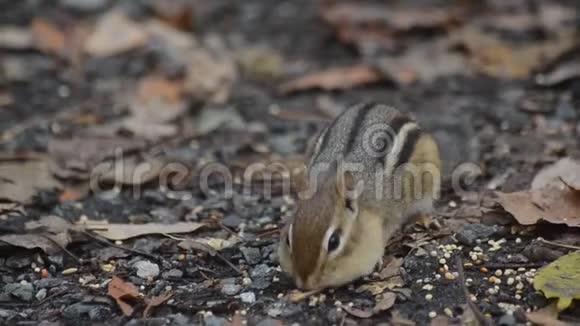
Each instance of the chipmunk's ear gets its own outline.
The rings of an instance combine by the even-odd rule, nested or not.
[[[351,171],[345,170],[339,172],[337,176],[336,190],[343,203],[347,213],[349,216],[356,217],[358,214],[358,196],[361,191],[359,184],[355,180],[353,175]]]

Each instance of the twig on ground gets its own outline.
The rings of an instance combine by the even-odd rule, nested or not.
[[[533,263],[522,263],[518,264],[516,263],[512,264],[508,263],[504,264],[499,263],[493,264],[474,265],[466,268],[471,269],[480,269],[481,267],[485,267],[489,269],[507,269],[528,268],[535,268],[542,267],[546,264],[544,263],[537,262]]]
[[[580,247],[576,246],[568,245],[555,242],[549,241],[550,240],[540,239],[540,241],[547,244],[564,248],[575,250],[580,250]]]
[[[82,233],[87,236],[105,245],[109,246],[129,252],[148,258],[153,260],[157,262],[163,262],[163,258],[150,254],[146,253],[142,251],[118,245],[89,232],[84,230],[81,230]]]
[[[459,255],[456,260],[456,263],[459,276],[459,281],[461,285],[466,302],[469,307],[473,312],[476,318],[481,325],[488,326],[492,326],[493,324],[481,311],[478,307],[470,298],[470,294],[468,289],[465,283],[465,276],[463,266],[463,260]]]
[[[50,237],[51,236],[42,235],[42,236],[53,243],[77,262],[77,264],[82,265],[83,263],[83,261],[62,245],[55,240]]]
[[[275,227],[273,228],[267,229],[257,234],[256,233],[256,237],[261,238],[272,235],[278,233],[279,233],[280,229],[279,227]]]

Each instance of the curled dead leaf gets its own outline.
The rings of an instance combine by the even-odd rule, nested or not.
[[[172,297],[172,293],[167,293],[158,296],[154,296],[150,298],[145,298],[145,302],[146,306],[143,312],[143,318],[148,318],[150,314],[151,310],[158,306],[159,306],[168,300]]]
[[[314,89],[333,90],[343,90],[378,82],[384,80],[385,78],[380,71],[372,67],[365,65],[357,65],[349,67],[344,67],[332,68],[328,70],[312,73],[284,83],[279,86],[279,91],[284,94]]]
[[[90,230],[110,240],[123,240],[144,235],[153,234],[191,233],[205,225],[203,223],[191,222],[181,222],[173,224],[145,223],[147,224],[110,224],[106,221],[90,221],[81,221],[76,225],[83,227],[87,230]]]
[[[138,287],[129,282],[125,282],[117,276],[114,276],[108,286],[108,295],[112,297],[117,303],[119,307],[125,316],[130,316],[134,313],[134,308],[132,302],[138,299],[139,293]]]
[[[129,19],[126,15],[116,10],[112,10],[105,14],[98,20],[94,32],[87,38],[84,48],[89,55],[96,57],[106,57],[119,54],[144,46],[147,42],[149,37],[143,27]]]
[[[347,306],[344,306],[343,309],[348,313],[353,316],[363,319],[369,318],[380,312],[385,311],[391,308],[394,304],[396,300],[396,294],[391,292],[386,292],[388,293],[383,294],[381,298],[375,305],[373,308],[367,310],[363,310]]]

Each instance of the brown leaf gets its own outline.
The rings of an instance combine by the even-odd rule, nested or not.
[[[94,168],[91,172],[90,179],[92,184],[95,185],[101,182],[119,185],[141,185],[152,181],[159,177],[165,165],[165,162],[154,158],[148,158],[141,160],[136,157],[130,157],[117,160],[103,162]]]
[[[123,122],[123,126],[134,134],[148,139],[155,140],[168,136],[172,136],[177,132],[177,128],[171,123],[185,113],[189,104],[184,94],[184,84],[182,80],[172,80],[159,76],[154,75],[143,78],[139,83],[135,92],[130,101],[129,106],[132,115]]]
[[[134,311],[133,305],[129,302],[136,300],[139,295],[139,291],[137,287],[133,284],[129,282],[125,282],[117,276],[114,276],[108,286],[108,295],[115,299],[120,308],[125,316],[131,316]]]
[[[378,82],[386,78],[376,69],[366,65],[356,65],[349,67],[343,67],[333,68],[324,71],[312,73],[284,83],[279,86],[279,91],[284,94],[312,89],[335,90],[343,90]]]
[[[189,53],[187,65],[185,84],[185,91],[196,99],[211,103],[221,104],[226,102],[230,95],[232,85],[237,80],[238,76],[237,67],[226,49],[209,49],[198,47]]]
[[[488,75],[503,78],[512,78],[517,79],[528,78],[536,70],[556,59],[566,52],[573,49],[577,42],[575,31],[564,29],[560,30],[548,39],[541,42],[522,45],[516,45],[500,39],[493,35],[486,32],[482,29],[471,26],[469,26],[452,35],[456,40],[468,50],[470,58],[471,65],[477,70]]]
[[[57,254],[62,251],[60,246],[56,245],[55,241],[63,247],[67,245],[71,240],[66,236],[62,236],[60,237],[48,235],[34,234],[9,234],[0,236],[0,241],[1,241],[13,246],[28,249],[39,249],[43,250],[46,254],[51,255]],[[54,240],[54,241],[50,241],[49,237]]]
[[[146,306],[143,312],[143,318],[148,318],[152,309],[164,303],[164,302],[168,300],[172,297],[172,293],[165,293],[165,294],[158,296],[154,296],[150,298],[145,298],[145,302]]]
[[[134,96],[130,104],[130,109],[133,116],[140,120],[160,123],[173,121],[184,113],[187,107],[187,103],[184,98],[184,88],[183,81],[179,80],[171,80],[161,76],[152,75],[141,79],[138,85]]]
[[[548,186],[540,190],[530,191],[523,191],[511,193],[503,193],[497,192],[498,200],[501,206],[507,211],[514,216],[519,223],[523,225],[530,225],[535,224],[542,220],[556,224],[565,224],[569,226],[580,226],[580,192],[570,189],[566,186]]]
[[[558,320],[558,311],[554,303],[547,306],[538,310],[531,312],[526,313],[527,320],[531,322],[538,325],[553,326],[565,326],[570,324]]]
[[[67,49],[67,41],[65,33],[53,23],[38,17],[32,23],[31,30],[38,47],[45,52],[61,56],[65,56]]]
[[[387,265],[381,270],[380,275],[382,279],[386,279],[400,274],[400,268],[404,262],[403,258],[401,258],[391,257],[391,258]]]
[[[0,159],[0,199],[8,200],[21,203],[28,203],[41,191],[50,191],[62,188],[60,182],[54,178],[49,168],[50,162],[47,158],[39,156],[39,157],[27,159],[10,159],[4,160]]]
[[[85,43],[85,51],[90,55],[96,57],[106,57],[120,54],[144,46],[147,42],[149,37],[143,27],[129,19],[125,14],[115,10],[113,10],[103,15],[98,21],[94,31],[88,38]]]
[[[80,226],[84,226],[87,230],[91,230],[100,235],[110,240],[124,240],[144,235],[155,234],[190,233],[204,226],[206,224],[193,222],[181,222],[173,224],[145,223],[147,224],[110,224],[106,221],[92,221],[81,221],[77,224]]]
[[[179,29],[189,30],[193,28],[194,18],[193,20],[194,8],[194,2],[187,0],[154,0],[152,3],[153,10],[163,21],[172,26]]]
[[[373,308],[368,310],[363,310],[347,306],[343,306],[343,309],[348,313],[356,317],[364,319],[369,318],[376,314],[389,309],[393,306],[396,300],[396,294],[391,292],[386,292],[388,293],[383,294],[381,300],[377,302]]]
[[[554,164],[546,167],[538,172],[533,181],[531,190],[511,193],[505,193],[497,192],[500,205],[517,219],[520,224],[527,225],[535,224],[541,220],[556,224],[566,224],[569,226],[580,226],[580,162],[568,158],[564,158]]]
[[[359,293],[367,291],[371,293],[372,295],[376,295],[382,293],[387,289],[391,290],[397,287],[402,287],[405,283],[401,276],[394,276],[384,281],[378,281],[365,284],[362,285],[356,289],[356,292]]]
[[[130,151],[134,151],[145,146],[145,141],[141,139],[133,139],[121,137],[85,135],[69,139],[51,139],[48,144],[48,151],[51,157],[56,160],[59,165],[66,170],[71,169],[77,171],[81,170],[87,172],[91,170],[98,164],[104,160],[109,158],[113,158],[117,155],[121,155]]]

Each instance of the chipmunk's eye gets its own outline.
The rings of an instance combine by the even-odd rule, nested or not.
[[[341,234],[339,229],[338,229],[333,232],[328,241],[328,251],[329,253],[334,251],[339,247],[340,243],[340,236]]]

